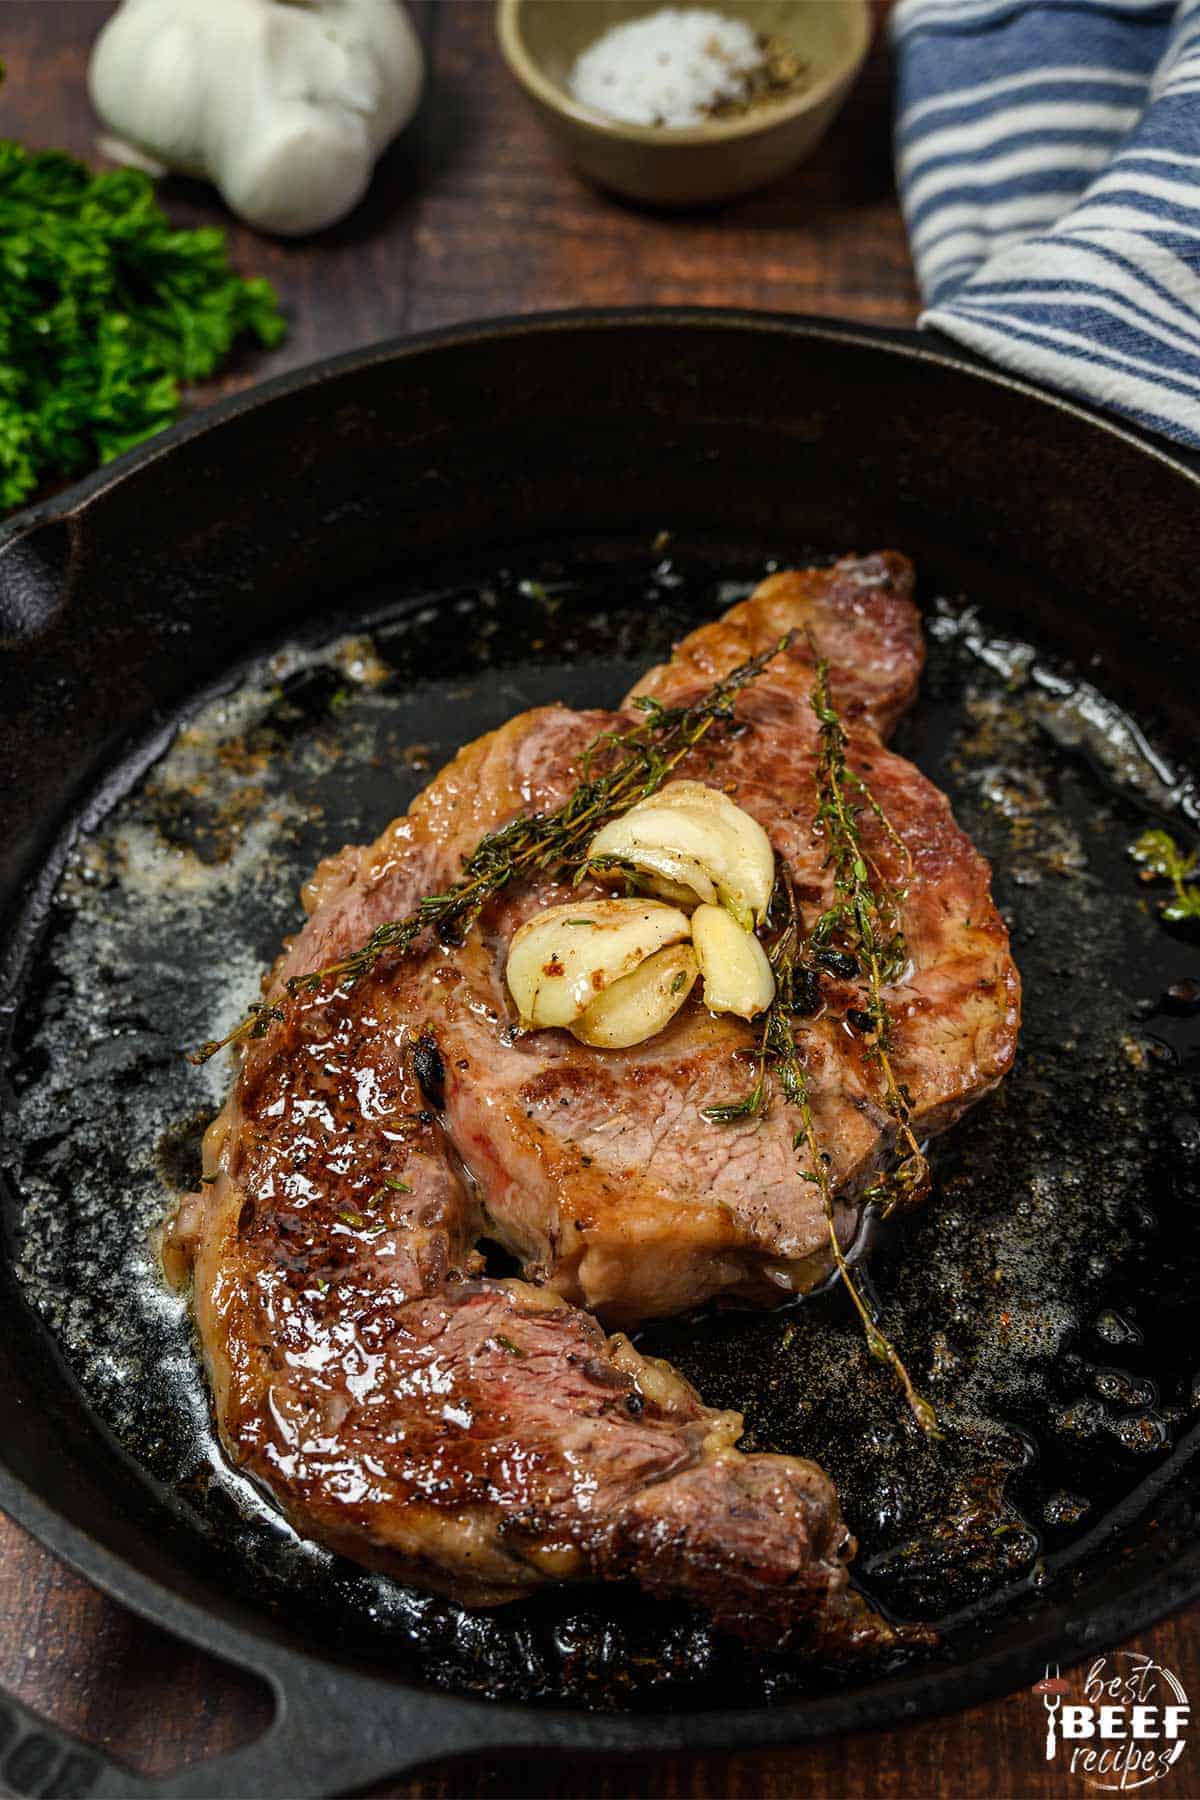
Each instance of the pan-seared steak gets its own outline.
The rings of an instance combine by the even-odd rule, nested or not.
[[[214,1127],[206,1152],[215,1164],[235,1167],[176,1221],[172,1246],[195,1245],[194,1304],[223,1440],[235,1462],[276,1496],[297,1530],[365,1563],[476,1606],[518,1598],[550,1580],[634,1577],[648,1588],[688,1595],[745,1635],[839,1651],[893,1638],[848,1586],[846,1565],[854,1551],[829,1480],[814,1464],[792,1457],[739,1455],[740,1415],[708,1409],[684,1379],[542,1287],[477,1278],[478,1213],[400,1056],[361,1064],[359,1023],[343,1017],[321,1042],[287,1033],[299,1069],[294,1083],[277,1057],[246,1112],[235,1103]],[[298,1160],[304,1138],[320,1141],[331,1171],[319,1182],[295,1167],[269,1126],[281,1102],[293,1121],[288,1140]]]
[[[229,1453],[272,1491],[300,1529],[360,1559],[480,1605],[512,1597],[547,1579],[624,1576],[695,1597],[740,1631],[803,1641],[886,1636],[845,1586],[850,1545],[827,1478],[802,1460],[738,1454],[739,1416],[710,1411],[676,1374],[605,1333],[580,1305],[616,1325],[683,1309],[721,1291],[762,1300],[811,1287],[830,1267],[826,1221],[791,1145],[796,1123],[779,1097],[764,1118],[720,1127],[701,1113],[749,1086],[752,1027],[689,1001],[664,1033],[628,1051],[596,1051],[557,1029],[519,1033],[503,970],[515,927],[565,893],[549,879],[508,889],[488,905],[464,946],[383,960],[348,992],[299,997],[246,1053],[237,1085],[206,1141],[206,1189],[184,1202],[168,1240],[169,1255],[194,1265],[196,1318]],[[813,647],[832,664],[832,695],[851,735],[847,761],[868,780],[912,858],[901,914],[910,967],[885,997],[893,1020],[894,1062],[919,1134],[941,1130],[1000,1079],[1014,1056],[1020,990],[983,861],[954,823],[944,797],[881,741],[915,693],[922,653],[908,564],[888,554],[773,577],[719,622],[698,631],[634,690],[679,705],[797,626],[807,629],[738,699],[735,722],[712,733],[676,773],[721,788],[758,819],[792,870],[805,921],[813,921],[832,893],[814,818]],[[621,718],[549,707],[526,714],[466,748],[374,845],[332,857],[304,892],[310,920],[277,964],[268,990],[351,951],[379,924],[448,886],[480,838],[520,812],[551,810],[574,786],[585,747]],[[895,1134],[857,1023],[865,998],[852,970],[824,979],[819,1011],[797,1023],[819,1140],[830,1157],[843,1241],[854,1235],[861,1194]],[[498,1239],[522,1259],[526,1281],[483,1280],[479,1237]],[[884,873],[899,878],[895,846],[864,811],[863,847]]]

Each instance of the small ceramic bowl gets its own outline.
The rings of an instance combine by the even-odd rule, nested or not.
[[[498,0],[497,25],[502,54],[551,135],[563,145],[578,168],[597,183],[639,201],[668,206],[693,206],[724,199],[763,185],[797,164],[816,144],[834,118],[866,55],[871,35],[870,0]],[[742,115],[716,118],[696,126],[674,128],[630,124],[580,104],[568,93],[568,75],[578,55],[612,26],[657,10],[665,4],[701,6],[745,22],[757,33],[786,40],[807,65],[808,79],[798,91],[759,104]]]

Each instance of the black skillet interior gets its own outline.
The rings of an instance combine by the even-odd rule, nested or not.
[[[1192,577],[1200,544],[1195,476],[1157,449],[909,341],[782,320],[693,313],[534,320],[361,355],[231,404],[90,483],[0,544],[0,625],[6,645],[0,763],[7,772],[0,865],[11,955],[0,1368],[0,1500],[114,1591],[291,1687],[320,1673],[351,1719],[374,1708],[369,1753],[327,1775],[296,1717],[285,1777],[320,1793],[442,1747],[530,1738],[621,1747],[793,1737],[958,1704],[1155,1616],[1195,1588],[1193,1435],[1199,1366],[1188,1328],[1197,1271],[1197,1022],[1181,983],[1200,974],[1200,944],[1160,924],[1124,851],[1148,823],[1195,834],[1195,796],[1182,776],[1194,731]],[[145,1239],[167,1187],[192,1180],[198,1132],[217,1092],[179,1053],[237,1011],[294,911],[297,885],[324,849],[374,833],[459,744],[532,702],[609,702],[674,639],[778,562],[886,544],[915,557],[930,625],[930,672],[899,744],[944,786],[992,860],[1029,995],[1021,1066],[1004,1090],[938,1148],[936,1203],[881,1247],[872,1272],[887,1317],[955,1429],[937,1453],[917,1440],[833,1293],[771,1320],[733,1312],[655,1329],[645,1347],[672,1356],[712,1400],[744,1408],[755,1445],[818,1455],[839,1479],[869,1592],[892,1611],[944,1623],[943,1653],[852,1678],[744,1658],[691,1618],[616,1596],[556,1598],[481,1621],[296,1547],[214,1455],[181,1309],[161,1295]],[[490,1696],[505,1707],[423,1699],[419,1733],[403,1682]],[[283,1779],[277,1744],[253,1791]]]

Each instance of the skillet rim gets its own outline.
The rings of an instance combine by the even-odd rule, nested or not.
[[[784,1743],[851,1730],[876,1729],[960,1709],[1018,1688],[1055,1655],[1073,1660],[1135,1634],[1200,1596],[1200,1545],[1194,1545],[1173,1564],[1152,1572],[1129,1593],[1099,1600],[1071,1616],[1061,1604],[1047,1609],[1042,1627],[1021,1644],[1002,1646],[964,1663],[932,1663],[888,1680],[886,1687],[716,1712],[601,1714],[500,1700],[475,1700],[429,1691],[401,1678],[374,1676],[283,1642],[266,1615],[254,1626],[228,1621],[146,1574],[47,1505],[3,1465],[0,1445],[0,1507],[47,1548],[116,1601],[194,1644],[265,1679],[288,1712],[287,1695],[318,1674],[350,1697],[375,1706],[386,1696],[397,1715],[417,1704],[437,1726],[435,1747],[402,1733],[388,1770],[470,1750],[524,1745],[621,1751]],[[640,326],[665,331],[698,327],[880,350],[910,366],[931,365],[1019,396],[1037,412],[1044,407],[1186,479],[1200,499],[1200,465],[1183,452],[1060,394],[1046,392],[933,334],[809,315],[690,306],[569,309],[485,319],[386,340],[303,365],[213,403],[61,492],[0,524],[0,554],[46,524],[67,524],[73,539],[94,504],[181,445],[219,430],[296,392],[334,383],[344,374],[463,344]]]
[[[287,395],[331,381],[344,374],[445,346],[599,327],[707,325],[845,344],[859,343],[892,352],[903,360],[954,369],[989,386],[1010,390],[1039,405],[1067,415],[1184,475],[1200,489],[1200,459],[1076,400],[1035,385],[992,365],[940,333],[899,326],[880,326],[827,316],[721,307],[632,305],[628,306],[555,309],[525,314],[505,314],[389,338],[298,366],[210,403],[42,502],[33,503],[0,523],[0,553],[34,526],[77,519],[102,495],[184,443]]]

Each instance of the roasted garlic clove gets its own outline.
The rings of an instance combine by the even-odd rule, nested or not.
[[[674,904],[691,907],[699,903],[718,903],[717,887],[697,857],[655,841],[656,823],[653,815],[647,814],[630,821],[630,827],[614,850],[596,848],[597,839],[589,849],[589,857],[615,855],[647,877],[646,885],[656,894]],[[688,830],[671,829],[669,814],[667,828],[676,839],[687,839]],[[626,821],[618,820],[598,834],[598,839]]]
[[[662,1030],[684,1004],[698,975],[697,960],[690,944],[674,944],[655,953],[634,970],[605,989],[569,1027],[582,1043],[605,1049],[626,1048],[648,1040]]]
[[[770,964],[761,944],[751,932],[744,930],[725,908],[706,905],[698,907],[691,920],[693,945],[703,980],[703,1002],[712,1012],[733,1014],[748,1020],[766,1010],[774,999],[775,983]]]
[[[512,937],[506,971],[507,981],[524,1027],[568,1026],[605,990],[666,946],[686,940],[691,929],[686,914],[654,900],[617,899],[572,902],[546,909],[522,925]]]
[[[768,908],[775,880],[775,857],[768,835],[758,821],[717,788],[690,780],[679,780],[665,785],[656,797],[659,804],[707,818],[719,827],[723,855],[721,861],[710,867],[722,904],[738,913],[748,909],[756,923],[762,923]]]
[[[682,780],[666,784],[660,791],[600,829],[589,848],[590,860],[611,857],[643,874],[650,889],[684,905],[686,894],[702,905],[720,901],[748,928],[765,916],[774,881],[774,853],[763,828],[726,795],[702,783]]]

